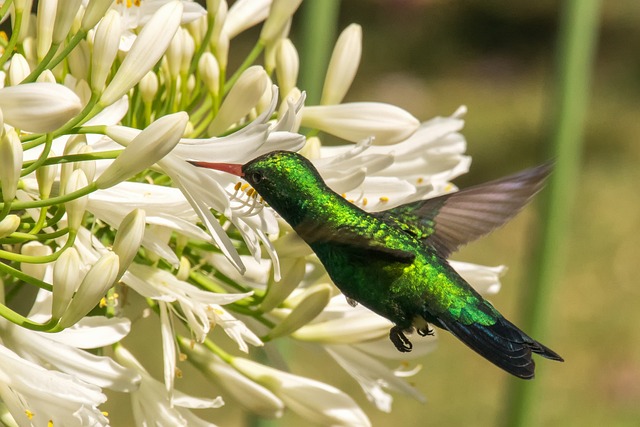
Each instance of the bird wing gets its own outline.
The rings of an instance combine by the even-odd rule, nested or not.
[[[376,214],[380,217],[394,222],[423,242],[432,246],[445,258],[462,246],[488,233],[501,226],[517,214],[543,186],[554,165],[550,162],[503,178],[456,192],[425,200],[402,205]]]
[[[409,251],[389,247],[383,242],[366,232],[355,230],[349,227],[341,226],[336,227],[314,221],[305,221],[295,227],[296,232],[313,248],[320,244],[328,244],[340,248],[360,257],[364,258],[385,260],[391,262],[412,263],[415,258],[415,254]]]

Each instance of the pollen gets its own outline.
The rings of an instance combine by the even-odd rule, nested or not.
[[[34,413],[31,411],[27,409],[25,409],[25,413],[26,417],[30,420],[32,420],[34,416]]]
[[[234,189],[236,192],[240,190],[243,184],[243,183],[239,181],[239,183],[238,181],[234,187]]]
[[[420,177],[416,180],[417,184],[422,184],[424,181],[425,180],[421,177]]]
[[[243,191],[245,191],[251,186],[247,183],[243,183],[245,184],[242,184],[240,188]]]
[[[368,200],[365,196],[365,198],[363,198],[362,203],[363,206],[366,206],[368,204]]]
[[[178,357],[179,361],[183,362],[187,360],[188,358],[187,354],[180,352],[182,353],[179,353]]]
[[[381,196],[379,199],[380,202],[384,203],[389,201],[389,198],[385,196]]]
[[[48,420],[47,426],[49,427],[53,427],[54,425],[53,420],[49,419],[51,420]]]
[[[346,199],[347,195],[346,193],[342,193],[341,196]]]
[[[99,307],[102,308],[107,307],[108,305],[107,299],[106,297],[102,297],[99,303]]]
[[[183,377],[183,373],[181,369],[177,368],[175,370],[175,374],[177,378],[181,378]]]
[[[246,192],[247,196],[251,197],[255,194],[255,190],[252,188],[251,188]]]

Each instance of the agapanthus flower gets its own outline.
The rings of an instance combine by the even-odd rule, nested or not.
[[[213,425],[193,414],[190,409],[220,407],[224,402],[218,395],[195,398],[179,393],[181,375],[197,382],[201,376],[220,386],[227,402],[264,417],[277,418],[290,409],[310,421],[326,425],[370,425],[356,398],[338,389],[331,378],[318,378],[263,357],[279,353],[276,343],[288,340],[303,344],[336,361],[359,385],[374,408],[390,412],[393,392],[424,400],[406,379],[421,370],[417,360],[435,348],[436,337],[417,338],[411,355],[399,354],[388,340],[390,322],[341,295],[312,251],[248,184],[231,174],[195,167],[193,161],[242,163],[274,150],[298,151],[311,160],[332,190],[371,213],[456,190],[450,181],[470,168],[462,131],[464,110],[422,122],[398,106],[367,101],[343,102],[357,71],[362,51],[362,29],[354,23],[342,31],[332,55],[319,105],[310,105],[297,77],[303,57],[287,34],[300,0],[208,1],[208,10],[194,1],[161,0],[40,2],[35,16],[29,16],[30,2],[13,2],[13,31],[0,58],[0,180],[2,195],[0,206],[0,399],[17,425],[107,425],[106,408],[112,391],[130,395],[134,425]],[[451,262],[481,293],[496,293],[503,269]],[[255,25],[262,25],[253,51],[238,68],[230,69],[234,38]],[[161,358],[162,379],[151,374],[144,355]],[[37,287],[36,301],[21,301],[23,287]],[[149,324],[158,334],[140,338],[141,323]],[[204,375],[193,375],[180,364],[189,363]],[[326,133],[338,138],[338,144],[326,145]],[[32,304],[25,315],[12,308]]]

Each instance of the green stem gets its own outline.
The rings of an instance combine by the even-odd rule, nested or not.
[[[307,96],[307,105],[315,105],[320,102],[322,87],[333,44],[336,38],[337,28],[337,19],[340,6],[340,0],[308,0],[303,3],[302,10],[303,26],[305,30],[302,36],[302,49],[300,49],[300,87],[305,89]]]
[[[55,261],[60,257],[65,250],[73,246],[74,242],[75,242],[76,232],[72,231],[69,231],[69,236],[63,247],[49,255],[41,256],[33,256],[25,255],[3,250],[0,250],[0,259],[9,260],[15,262],[21,262],[33,264],[43,264]]]
[[[12,54],[17,42],[20,32],[22,21],[22,14],[25,12],[21,9],[16,9],[15,22],[15,26],[12,31],[12,35],[7,45],[3,54],[0,58],[0,67],[1,69]],[[6,10],[12,2],[7,0],[3,5],[1,10],[6,14]]]
[[[555,170],[550,179],[549,188],[543,195],[545,203],[541,206],[542,230],[536,234],[540,236],[534,251],[534,261],[527,275],[531,281],[522,299],[522,328],[537,339],[544,338],[548,323],[547,308],[550,302],[551,287],[556,290],[560,282],[565,255],[566,232],[570,227],[570,212],[572,196],[575,192],[579,168],[584,123],[589,93],[589,84],[598,31],[600,0],[567,0],[563,4],[560,26],[560,37],[557,51],[556,84],[551,113],[552,153],[556,160]],[[508,404],[504,422],[505,426],[521,427],[537,424],[536,414],[538,406],[535,401],[535,394],[540,382],[529,383],[514,379],[509,385],[507,392]],[[549,365],[549,370],[556,367]]]
[[[235,83],[243,72],[252,65],[265,48],[264,42],[259,40],[241,65],[224,85],[224,89],[223,93],[227,94],[231,88]]]
[[[8,274],[26,283],[36,286],[40,288],[48,291],[52,291],[52,285],[37,279],[25,273],[20,270],[14,268],[3,262],[0,262],[0,272]]]
[[[1,316],[13,323],[24,328],[36,331],[49,331],[53,329],[59,321],[56,319],[52,319],[48,322],[43,324],[35,322],[21,315],[10,309],[6,306],[4,304],[0,304],[0,316]]]
[[[11,205],[12,209],[19,210],[24,209],[37,208],[47,206],[52,206],[62,204],[86,195],[87,195],[99,189],[98,188],[94,181],[90,184],[71,193],[43,200],[37,200],[22,202],[15,202]],[[4,209],[4,203],[0,203],[0,207]]]
[[[59,47],[59,43],[57,44],[52,44],[49,49],[49,50],[45,56],[38,64],[34,70],[21,82],[23,83],[30,83],[35,82],[38,77],[47,67],[54,56],[56,52]]]
[[[45,134],[45,145],[42,152],[38,158],[38,159],[31,163],[27,166],[21,171],[21,177],[25,176],[31,173],[43,165],[45,161],[46,161],[51,149],[53,139],[53,135],[50,133]]]
[[[204,53],[207,49],[211,39],[214,27],[214,23],[215,19],[211,16],[208,16],[207,29],[202,41],[195,54],[191,62],[187,75],[191,75],[195,73],[198,65],[199,60]]]

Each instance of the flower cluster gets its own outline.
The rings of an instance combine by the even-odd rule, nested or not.
[[[297,86],[298,54],[287,33],[300,0],[238,0],[229,8],[225,0],[208,0],[205,8],[191,1],[39,0],[35,16],[30,13],[33,0],[6,0],[0,7],[0,19],[11,19],[12,31],[1,43],[0,73],[0,406],[4,419],[21,426],[109,424],[102,407],[112,391],[129,393],[136,425],[212,425],[191,413],[193,408],[216,408],[232,401],[261,417],[280,417],[286,408],[322,425],[369,425],[369,419],[351,396],[324,382],[270,366],[269,359],[255,357],[253,347],[268,346],[272,355],[284,339],[320,348],[360,384],[367,398],[381,411],[391,411],[390,390],[423,399],[403,378],[415,373],[387,339],[390,323],[364,308],[350,306],[336,289],[311,251],[250,187],[227,174],[195,167],[188,160],[241,163],[272,150],[297,150],[312,160],[330,187],[365,210],[376,211],[456,189],[448,181],[467,170],[469,163],[461,130],[463,110],[422,123],[401,108],[377,102],[342,102],[360,64],[361,27],[350,24],[339,36],[328,68],[320,105],[305,105],[305,92]],[[189,397],[175,389],[183,363],[189,363],[217,386],[222,396]],[[262,29],[253,50],[238,69],[228,70],[230,45],[238,34],[261,23]],[[453,263],[480,292],[496,292],[501,269]],[[161,339],[159,343],[123,341],[141,317],[155,318]],[[150,345],[162,350],[163,377],[161,382],[145,369],[138,351]],[[417,340],[412,358],[432,350],[435,337]],[[343,146],[323,146],[325,133],[343,140]]]

